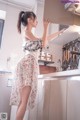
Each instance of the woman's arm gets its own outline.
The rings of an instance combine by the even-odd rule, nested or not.
[[[59,35],[64,32],[65,29],[62,29],[62,30],[54,33],[48,36],[47,35],[47,39],[48,41],[53,39],[58,35]]]
[[[47,42],[47,36],[49,23],[49,20],[45,20],[43,21],[44,31],[42,37],[42,47],[45,48],[47,44],[48,40]]]
[[[47,35],[48,31],[48,27],[50,22],[48,21],[50,20],[45,20],[43,21],[44,29],[44,30],[42,38],[42,47],[45,48],[48,42],[48,41],[53,39],[58,35],[64,32],[65,30],[66,29],[62,29],[62,30],[57,32],[50,35]]]

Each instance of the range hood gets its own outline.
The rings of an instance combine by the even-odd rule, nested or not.
[[[65,5],[65,9],[68,11],[72,12],[72,13],[80,16],[80,3],[66,3]]]

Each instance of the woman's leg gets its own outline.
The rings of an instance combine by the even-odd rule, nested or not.
[[[28,99],[30,94],[31,88],[31,86],[26,86],[22,89],[21,94],[21,102],[18,107],[16,115],[16,120],[23,120],[26,110]]]
[[[17,108],[17,112],[21,104],[21,100]]]

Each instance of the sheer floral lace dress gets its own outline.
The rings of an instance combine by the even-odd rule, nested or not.
[[[25,53],[24,57],[18,62],[16,67],[14,76],[15,80],[14,85],[13,83],[10,99],[10,105],[17,105],[18,107],[20,100],[20,95],[19,90],[23,88],[25,86],[31,86],[32,89],[31,90],[28,101],[27,108],[25,109],[30,109],[34,108],[35,104],[35,102],[37,91],[37,83],[38,79],[39,69],[38,61],[39,51],[42,50],[42,41],[41,39],[35,40],[33,40],[25,39],[25,44],[23,45],[23,49]]]

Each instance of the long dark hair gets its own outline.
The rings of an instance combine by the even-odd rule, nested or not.
[[[17,26],[18,32],[21,33],[21,23],[23,26],[27,26],[28,22],[28,20],[26,19],[31,18],[35,19],[36,17],[35,13],[31,11],[25,11],[27,12],[21,11],[19,14]]]

